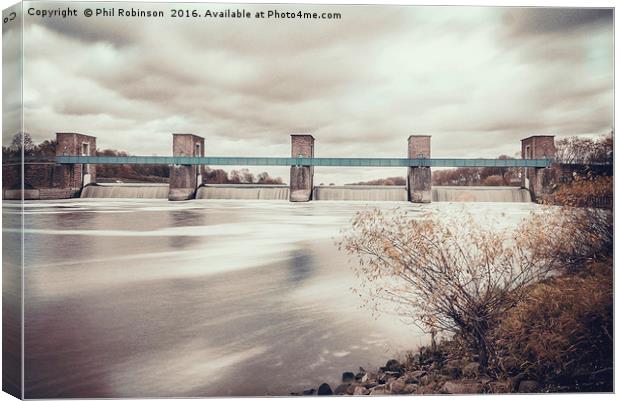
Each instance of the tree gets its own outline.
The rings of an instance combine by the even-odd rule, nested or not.
[[[9,148],[12,151],[16,153],[21,153],[22,147],[25,155],[30,155],[35,147],[32,139],[30,133],[16,133],[13,137],[11,144]]]
[[[581,163],[585,164],[592,163],[613,163],[613,129],[609,134],[595,138],[587,138],[574,136],[560,139],[556,141],[556,161],[563,163]]]
[[[471,219],[465,224],[461,221],[442,221],[431,215],[416,219],[399,210],[386,214],[379,210],[358,212],[353,220],[351,229],[346,232],[338,247],[359,258],[357,273],[362,276],[362,295],[366,294],[365,300],[377,310],[387,307],[429,332],[439,331],[459,335],[478,354],[482,369],[486,370],[494,350],[489,340],[489,333],[502,315],[524,297],[530,285],[546,278],[557,265],[555,258],[532,258],[528,233],[521,228],[513,232],[498,232],[475,224]]]

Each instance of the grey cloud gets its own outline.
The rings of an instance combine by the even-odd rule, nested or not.
[[[557,33],[567,33],[591,24],[610,25],[613,21],[613,9],[607,8],[544,8],[522,8],[510,9],[504,13],[503,20],[512,35],[522,35],[526,36]]]
[[[94,19],[91,26],[80,20],[53,25],[32,21],[27,27],[26,116],[29,129],[38,141],[49,137],[56,131],[80,131],[98,136],[98,146],[128,150],[135,154],[170,154],[171,132],[193,132],[206,137],[208,155],[289,155],[289,134],[298,130],[312,132],[317,139],[316,149],[319,156],[350,156],[405,157],[407,136],[416,133],[432,134],[433,155],[440,157],[490,157],[518,152],[520,139],[535,133],[565,135],[605,133],[613,122],[612,25],[604,18],[564,19],[568,27],[550,17],[544,9],[519,10],[512,25],[505,24],[505,8],[326,6],[298,6],[305,9],[323,9],[342,12],[344,19],[339,22],[277,21],[195,22]],[[399,174],[394,170],[317,170],[321,181],[342,183]],[[163,6],[138,2],[136,8]],[[530,26],[542,18],[546,28]],[[233,5],[216,5],[220,8],[237,8]],[[284,6],[250,6],[254,9]]]

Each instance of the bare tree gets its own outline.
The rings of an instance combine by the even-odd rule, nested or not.
[[[386,214],[378,210],[359,212],[354,218],[350,229],[344,232],[339,246],[359,258],[357,273],[363,277],[360,296],[366,295],[365,300],[379,310],[386,306],[429,332],[440,331],[462,335],[467,344],[478,354],[482,369],[486,370],[490,358],[493,358],[493,346],[489,340],[489,332],[500,317],[524,297],[531,285],[547,277],[557,265],[557,258],[531,258],[531,243],[522,230],[498,232],[481,226],[471,221],[442,221],[430,214],[422,218],[413,218],[399,210]]]
[[[611,163],[613,160],[613,130],[609,134],[596,138],[572,137],[562,138],[556,141],[556,160],[563,163]]]
[[[35,147],[32,139],[30,133],[18,133],[14,135],[9,149],[16,153],[20,153],[23,147],[24,154],[27,155],[31,154]]]

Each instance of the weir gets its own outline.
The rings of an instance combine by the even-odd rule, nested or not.
[[[524,188],[514,187],[476,187],[436,186],[432,188],[432,202],[531,202],[530,192]],[[407,186],[375,186],[349,185],[347,186],[314,186],[312,198],[315,201],[360,201],[379,202],[383,201],[404,202],[408,200]],[[284,185],[218,184],[202,185],[197,189],[195,199],[212,200],[262,200],[285,201],[289,200],[289,187]],[[127,184],[115,183],[90,185],[84,188],[81,194],[81,198],[120,199],[168,199],[169,186],[165,184]]]
[[[237,185],[224,184],[216,185],[204,185],[199,188],[196,195],[196,199],[236,199],[259,200],[289,200],[289,187],[285,185],[251,185],[247,184]]]
[[[169,184],[118,184],[99,184],[86,186],[81,193],[81,198],[106,198],[115,199],[119,198],[126,199],[168,199],[169,193]]]
[[[522,159],[440,159],[431,157],[431,135],[410,135],[407,144],[407,158],[327,158],[315,157],[313,136],[307,133],[291,134],[291,157],[205,157],[205,138],[192,134],[173,134],[173,156],[130,156],[124,157],[96,156],[96,138],[78,133],[57,133],[56,158],[42,163],[26,160],[23,165],[25,181],[15,179],[21,177],[22,160],[3,162],[4,182],[3,199],[59,199],[79,196],[102,198],[166,198],[172,201],[199,199],[251,199],[288,200],[292,202],[306,202],[312,200],[326,200],[409,201],[417,203],[427,203],[433,201],[523,201],[540,199],[559,181],[567,178],[575,170],[571,166],[554,164],[552,159],[555,153],[554,136],[533,136],[522,140]],[[511,188],[431,187],[431,167],[479,167],[522,168],[522,190]],[[406,187],[322,186],[314,187],[314,166],[345,167],[398,167],[407,169]],[[250,185],[234,186],[214,185],[204,181],[206,165],[290,166],[290,181],[288,186],[270,186]],[[170,164],[169,185],[96,184],[96,164]]]

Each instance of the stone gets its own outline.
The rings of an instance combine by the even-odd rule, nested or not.
[[[480,363],[476,362],[471,362],[464,366],[462,371],[464,376],[466,377],[473,378],[478,376],[480,372]]]
[[[402,369],[402,365],[395,359],[391,359],[387,361],[384,371],[390,371],[392,372],[397,371],[401,371]]]
[[[302,394],[305,395],[314,395],[316,391],[313,387],[312,389],[304,390]]]
[[[403,394],[412,394],[417,392],[419,386],[416,384],[407,384],[405,387]]]
[[[357,386],[354,388],[353,395],[368,395],[372,392],[363,386]]]
[[[319,386],[318,390],[318,394],[319,396],[324,395],[333,395],[333,392],[329,384],[325,383],[323,383]]]
[[[348,393],[349,389],[352,385],[349,383],[343,383],[336,387],[334,391],[334,394],[339,395],[343,395]]]
[[[537,392],[539,388],[539,384],[537,381],[533,380],[522,380],[519,384],[518,388],[518,392],[521,393],[535,393]]]
[[[417,384],[420,383],[420,380],[422,376],[426,375],[426,372],[421,370],[415,370],[417,371],[407,372],[402,376],[405,379],[406,383],[413,383]]]
[[[445,375],[453,379],[459,378],[461,374],[461,372],[460,368],[453,363],[449,363],[441,369],[441,374]]]
[[[405,389],[407,385],[405,381],[402,379],[397,379],[395,380],[391,380],[388,385],[388,388],[391,394],[405,394]]]
[[[444,393],[453,394],[473,394],[480,393],[482,389],[482,385],[478,382],[474,381],[446,381],[440,390]]]
[[[347,383],[355,381],[355,374],[351,372],[344,372],[342,375],[342,381],[343,383]]]
[[[386,395],[390,394],[389,390],[386,385],[382,384],[383,385],[380,385],[373,387],[369,394],[370,395]]]
[[[373,373],[367,372],[360,380],[360,382],[365,383],[369,383],[374,381],[377,380],[377,375]]]

